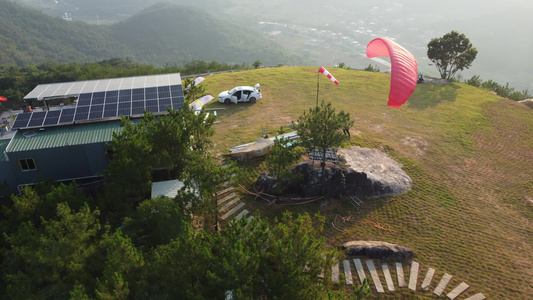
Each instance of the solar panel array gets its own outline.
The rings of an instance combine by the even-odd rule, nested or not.
[[[61,125],[105,119],[110,119],[125,116],[138,116],[143,115],[144,111],[156,114],[167,112],[167,108],[180,109],[184,103],[184,99],[182,85],[167,85],[163,86],[117,90],[100,91],[96,92],[79,94],[77,104],[75,108],[66,108],[59,110],[44,111],[18,114],[13,125],[13,129],[31,128]]]

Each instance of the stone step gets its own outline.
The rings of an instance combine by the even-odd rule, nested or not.
[[[217,200],[217,205],[219,206],[223,204],[225,202],[233,198],[238,198],[236,194],[234,193],[230,193],[232,194],[229,194],[220,199]]]
[[[246,204],[242,202],[239,203],[239,204],[224,214],[221,218],[224,220],[226,220],[228,218],[240,209]]]
[[[216,195],[219,196],[227,193],[235,189],[231,186],[226,188],[225,188],[216,192]]]
[[[343,266],[345,278],[345,281],[347,285],[353,285],[353,279],[351,271],[350,262],[349,260],[344,260],[343,262]]]
[[[427,273],[425,277],[421,286],[422,289],[427,290],[428,290],[432,280],[433,276],[435,272],[435,269],[431,268],[429,268]]]
[[[411,265],[410,271],[410,275],[408,288],[414,291],[416,291],[416,286],[418,277],[419,263],[414,261],[413,261]]]
[[[482,300],[487,298],[481,293],[478,293],[474,295],[464,300]]]
[[[223,212],[227,210],[234,205],[240,201],[240,199],[238,198],[233,198],[232,200],[226,203],[222,206],[219,208],[219,212]]]
[[[339,263],[337,263],[332,266],[331,281],[334,282],[338,282],[340,281],[339,276]]]
[[[372,260],[367,260],[366,263],[377,291],[377,292],[382,293],[384,293],[384,290],[379,278],[378,274],[375,268],[374,264]]]
[[[405,281],[403,267],[401,263],[400,262],[396,262],[396,270],[398,282],[398,286],[401,287],[405,287]]]
[[[248,218],[248,222],[251,222],[254,218],[253,214],[252,216],[251,214]]]
[[[353,259],[355,266],[356,266],[356,270],[358,274],[360,281],[362,285],[365,278],[366,278],[362,264],[360,260],[361,259]]]
[[[445,273],[442,278],[441,280],[435,289],[433,293],[438,296],[440,296],[446,287],[453,276],[446,273]]]
[[[383,273],[385,277],[386,284],[389,291],[395,291],[395,289],[391,275],[389,269],[388,264],[384,263],[381,264],[381,265]]]
[[[249,213],[249,211],[245,209],[239,213],[236,217],[237,220],[239,220]]]
[[[459,296],[459,295],[467,289],[469,288],[469,285],[464,282],[462,282],[450,292],[446,295],[448,298],[452,300]]]

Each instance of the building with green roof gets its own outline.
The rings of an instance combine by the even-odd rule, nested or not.
[[[11,139],[0,140],[0,149],[4,153],[0,160],[2,172],[0,179],[7,182],[9,187],[13,188],[19,185],[30,184],[44,180],[70,180],[101,176],[107,165],[106,150],[106,144],[112,141],[113,133],[121,131],[120,120],[54,127],[50,127],[37,130],[18,130]]]
[[[11,129],[16,132],[9,138],[0,139],[0,183],[5,182],[12,191],[23,185],[28,185],[47,180],[66,181],[93,178],[102,176],[108,164],[106,156],[107,144],[112,141],[113,134],[121,131],[121,117],[126,116],[138,121],[147,112],[159,115],[168,113],[168,109],[181,109],[184,104],[184,96],[179,73],[96,80],[79,82],[45,84],[39,85],[24,98],[33,101],[42,101],[46,103],[47,99],[68,98],[75,98],[75,107],[50,108],[47,104],[42,111],[33,111],[32,107],[17,115]]]

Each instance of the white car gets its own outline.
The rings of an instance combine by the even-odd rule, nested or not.
[[[262,98],[261,92],[259,90],[260,85],[256,83],[255,87],[247,86],[239,86],[232,89],[228,91],[221,92],[218,96],[218,102],[228,104],[232,103],[247,102],[254,103],[258,100]]]

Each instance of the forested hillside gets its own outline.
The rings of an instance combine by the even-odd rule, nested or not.
[[[193,59],[212,60],[222,62],[235,63],[252,62],[259,58],[264,64],[299,64],[303,61],[296,57],[289,58],[275,43],[260,36],[252,31],[233,25],[232,20],[221,20],[198,9],[168,4],[156,4],[138,14],[112,26],[114,37],[122,42],[135,52],[135,56],[139,62],[160,64],[189,61]]]
[[[0,41],[2,48],[0,55],[0,64],[11,64],[22,66],[52,61],[60,63],[84,63],[113,58],[129,59],[133,61],[158,65],[169,64],[180,64],[196,59],[233,63],[250,63],[258,59],[267,64],[297,64],[303,61],[294,57],[290,58],[271,42],[229,22],[217,19],[213,16],[196,9],[168,4],[153,6],[122,22],[114,25],[92,25],[81,22],[72,22],[50,17],[42,13],[18,5],[6,0],[0,0]]]

